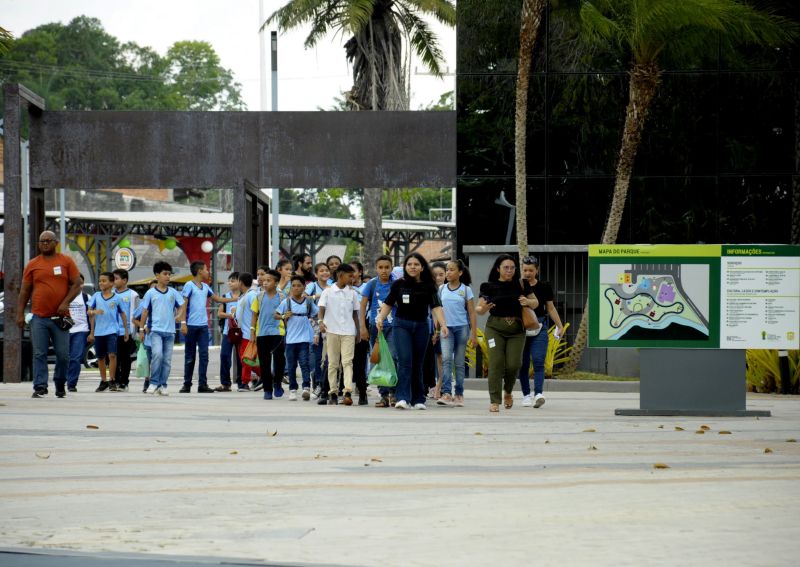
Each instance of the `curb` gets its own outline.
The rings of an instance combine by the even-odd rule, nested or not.
[[[544,384],[544,392],[597,392],[620,393],[639,393],[640,389],[640,385],[639,381],[610,381],[588,380],[569,380],[547,379]],[[486,379],[480,378],[467,378],[464,385],[465,389],[474,390],[487,390],[487,383]]]

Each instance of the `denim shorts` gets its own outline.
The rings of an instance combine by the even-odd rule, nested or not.
[[[94,341],[95,347],[95,353],[98,359],[103,359],[109,354],[116,355],[117,351],[117,334],[109,334],[111,335],[96,336]]]

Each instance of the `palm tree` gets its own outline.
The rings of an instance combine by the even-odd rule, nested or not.
[[[523,0],[521,11],[520,26],[520,46],[516,90],[515,131],[516,231],[520,259],[528,256],[527,211],[526,146],[527,112],[527,104],[530,72],[533,56],[533,52],[547,0]]]
[[[580,12],[581,27],[584,38],[597,50],[620,49],[629,62],[629,98],[616,169],[613,196],[601,242],[606,245],[616,243],[637,150],[650,106],[656,95],[663,67],[667,63],[686,64],[706,55],[716,54],[718,49],[730,51],[737,45],[777,46],[788,42],[797,36],[797,24],[768,12],[758,10],[738,0],[582,0]],[[586,345],[587,321],[587,302],[566,371],[574,371]]]
[[[0,55],[4,54],[8,52],[13,41],[13,34],[4,28],[0,27]]]
[[[344,46],[347,59],[352,66],[354,86],[346,96],[349,107],[354,110],[408,110],[409,100],[406,77],[409,67],[403,53],[404,42],[413,50],[432,74],[440,77],[443,58],[437,38],[421,15],[430,16],[449,26],[455,26],[456,14],[454,3],[450,0],[291,0],[271,15],[262,27],[276,21],[281,32],[309,23],[311,30],[305,41],[305,47],[312,47],[330,31],[340,32],[351,36]],[[364,259],[367,264],[382,253],[381,189],[364,189]]]

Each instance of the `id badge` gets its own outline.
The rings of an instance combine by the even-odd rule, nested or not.
[[[53,270],[54,274],[54,275],[58,276],[62,274],[62,268],[59,264],[58,266],[54,266]]]
[[[488,341],[488,344],[489,348],[495,348],[496,344],[496,342],[494,338],[490,338]]]
[[[404,304],[409,304],[410,302],[410,294],[403,294],[402,296],[402,300]]]

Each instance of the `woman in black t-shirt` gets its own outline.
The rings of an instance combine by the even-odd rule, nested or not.
[[[446,338],[448,332],[436,286],[427,262],[419,253],[411,253],[405,258],[402,278],[394,282],[375,320],[376,327],[382,331],[383,322],[395,304],[397,308],[392,324],[392,338],[397,358],[398,381],[396,389],[396,398],[395,409],[405,409],[411,407],[422,410],[426,409],[425,402],[426,394],[423,382],[422,371],[425,353],[430,340],[429,313],[433,316],[435,331]]]
[[[490,399],[490,412],[498,412],[502,388],[505,408],[510,409],[513,405],[513,386],[516,381],[522,361],[522,352],[525,342],[525,330],[522,320],[522,306],[534,308],[537,304],[536,300],[527,298],[530,291],[523,288],[520,281],[516,262],[512,256],[503,254],[496,259],[488,277],[489,281],[481,284],[479,301],[475,311],[479,314],[490,313],[485,329],[485,335],[489,350],[489,369],[488,384]]]

